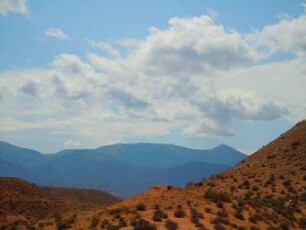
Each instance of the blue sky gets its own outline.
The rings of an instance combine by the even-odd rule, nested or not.
[[[0,4],[0,100],[2,108],[0,112],[0,139],[19,145],[47,152],[54,152],[64,148],[91,148],[118,142],[157,142],[172,143],[194,148],[208,148],[224,143],[249,153],[267,143],[301,119],[305,118],[305,106],[306,94],[303,89],[305,78],[306,29],[304,1],[293,0],[251,1],[156,0],[152,1],[134,0],[89,0],[44,1],[34,0],[3,0]]]

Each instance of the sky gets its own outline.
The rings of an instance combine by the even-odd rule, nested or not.
[[[107,144],[148,142],[153,143],[169,143],[194,148],[207,149],[224,143],[249,154],[266,144],[306,116],[306,2],[297,0],[243,0],[87,0],[0,0],[0,140],[24,147],[31,148],[47,153],[53,153],[63,149],[78,148],[95,148]]]

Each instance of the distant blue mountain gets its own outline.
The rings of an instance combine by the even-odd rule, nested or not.
[[[189,162],[204,162],[216,164],[221,164],[231,166],[235,165],[236,163],[245,158],[244,154],[226,145],[220,145],[214,148],[207,150],[192,149],[184,147],[168,144],[156,144],[141,143],[137,144],[118,144],[105,146],[95,149],[65,150],[58,153],[58,155],[76,154],[81,155],[85,154],[89,157],[101,161],[119,160],[136,166],[149,167],[161,167],[166,168]]]
[[[101,188],[118,196],[124,197],[136,194],[155,184],[167,184],[181,186],[185,185],[187,182],[198,181],[203,178],[224,170],[234,165],[247,156],[244,154],[226,145],[221,145],[215,148],[207,150],[192,149],[168,144],[149,144],[145,143],[135,144],[119,144],[104,146],[94,149],[64,150],[54,154],[43,154],[31,149],[21,148],[5,142],[0,142],[0,176],[16,176],[42,185],[90,188]]]

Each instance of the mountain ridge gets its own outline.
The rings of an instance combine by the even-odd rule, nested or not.
[[[121,197],[127,197],[135,194],[155,184],[164,183],[178,186],[182,186],[190,180],[193,181],[200,179],[197,172],[201,172],[201,175],[206,177],[225,169],[230,166],[245,158],[245,155],[231,147],[225,146],[220,146],[207,150],[191,149],[170,144],[139,143],[137,144],[119,144],[102,146],[95,149],[76,149],[64,150],[54,154],[44,154],[25,148],[20,148],[7,143],[0,143],[0,162],[8,168],[6,172],[0,169],[0,176],[18,176],[22,178],[41,185],[50,186],[78,187],[87,188],[100,188]],[[195,167],[186,164],[193,162],[203,162]],[[183,171],[188,174],[185,179],[181,178],[179,173]],[[15,172],[24,171],[24,173],[12,173],[15,165]],[[185,164],[186,169],[182,170]],[[8,165],[3,163],[8,161]],[[111,180],[108,175],[112,175]]]

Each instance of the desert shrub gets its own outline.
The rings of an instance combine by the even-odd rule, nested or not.
[[[12,225],[10,227],[9,225],[6,229],[5,227],[5,230],[18,230],[18,228],[16,226]]]
[[[178,218],[183,218],[187,215],[186,214],[184,210],[179,208],[180,209],[178,209],[174,212],[174,216]]]
[[[272,155],[268,155],[267,158],[268,159],[272,159],[276,158],[276,154],[270,154]]]
[[[291,143],[291,145],[293,148],[294,150],[299,144],[300,146],[300,141],[295,141]]]
[[[177,230],[178,228],[178,224],[176,222],[169,220],[168,219],[165,223],[165,228],[168,230]]]
[[[267,230],[279,230],[279,228],[274,226],[271,226],[267,227]]]
[[[111,215],[121,214],[119,213],[121,213],[121,209],[117,208],[115,208],[110,210],[107,212]]]
[[[130,224],[131,226],[135,227],[137,223],[137,219],[136,218],[132,218],[134,219],[131,219]]]
[[[215,225],[214,226],[214,230],[227,230],[221,225],[217,224]]]
[[[27,226],[27,230],[38,230],[38,227],[32,225],[28,225],[30,226]]]
[[[291,185],[290,185],[286,187],[288,192],[295,194],[297,193],[293,186]]]
[[[128,226],[125,220],[120,220],[118,224],[119,229],[124,228],[122,227],[127,227]]]
[[[291,184],[291,180],[285,180],[283,183],[284,186],[286,187],[290,185]]]
[[[200,223],[196,223],[195,226],[197,229],[198,230],[207,230],[206,227],[205,229],[203,224],[199,222]]]
[[[143,219],[138,219],[140,220],[137,220],[133,229],[136,230],[157,230],[157,229],[156,225],[149,222]]]
[[[251,191],[246,192],[244,195],[244,199],[247,200],[248,200],[255,194]]]
[[[110,224],[107,226],[107,230],[118,230],[121,228],[119,226]]]
[[[244,216],[243,216],[242,212],[236,212],[234,215],[235,217],[239,219],[244,220]]]
[[[145,211],[146,210],[146,206],[142,203],[140,203],[136,205],[136,209],[139,211]]]
[[[252,189],[254,191],[259,191],[259,187],[257,186],[253,186]]]
[[[250,230],[260,230],[258,227],[252,226],[251,225]]]
[[[120,219],[121,218],[121,214],[117,213],[119,214],[115,214],[114,217],[116,219]]]
[[[69,217],[64,221],[71,225],[75,223],[77,218],[77,216],[78,215],[74,214],[73,215]]]
[[[247,228],[243,226],[239,226],[238,229],[239,230],[247,230]]]
[[[158,222],[160,222],[164,217],[164,219],[168,218],[167,212],[166,214],[164,211],[163,211],[159,209],[155,210],[153,217],[153,221]]]
[[[107,219],[103,219],[105,220],[102,220],[100,225],[101,229],[102,229],[106,228],[109,224],[109,221]]]
[[[306,202],[306,192],[305,192],[301,194],[301,201],[302,201]]]
[[[243,184],[242,184],[245,189],[249,189],[250,187],[250,182],[248,180],[244,180]]]
[[[279,227],[281,230],[289,230],[289,223],[281,223]]]
[[[57,212],[55,213],[54,213],[53,217],[56,223],[61,222],[63,219],[61,214]]]
[[[226,192],[219,192],[215,190],[211,189],[209,189],[205,192],[204,196],[205,198],[210,200],[216,203],[219,202],[230,202],[231,200],[230,194],[229,194]]]
[[[256,222],[262,220],[262,216],[258,213],[257,213],[253,214],[253,215],[249,217],[249,221],[253,223],[258,223]]]
[[[205,212],[207,213],[211,213],[212,209],[211,211],[211,208],[205,208]]]
[[[229,225],[230,223],[227,219],[220,217],[215,217],[217,218],[213,219],[212,223],[216,225],[220,224],[221,223],[225,225]]]
[[[219,201],[217,203],[217,207],[219,208],[223,208],[224,206],[223,202]]]
[[[96,228],[98,225],[100,221],[98,217],[97,216],[93,216],[91,220],[90,227],[91,228]]]
[[[284,175],[280,175],[279,178],[280,180],[284,180],[285,179]]]
[[[224,218],[228,217],[228,213],[224,210],[219,210],[217,213],[217,215]]]
[[[301,229],[306,229],[306,218],[300,218],[298,223],[299,225],[299,227],[303,228]]]
[[[198,212],[195,208],[191,208],[190,210],[191,216],[191,222],[195,224],[199,223],[199,216]]]
[[[59,230],[64,230],[69,228],[66,223],[58,222],[56,225],[56,229]]]

